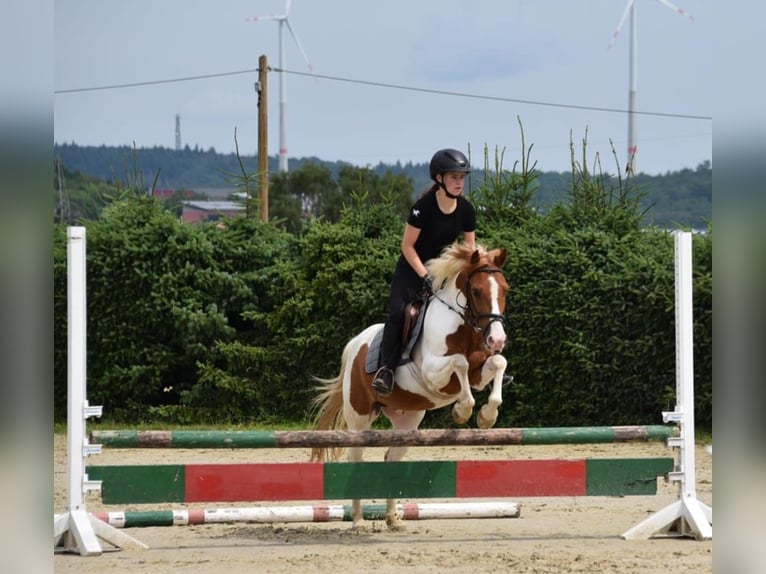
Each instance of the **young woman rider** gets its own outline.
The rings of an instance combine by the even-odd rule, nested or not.
[[[385,325],[380,353],[379,368],[373,380],[372,386],[380,397],[390,396],[394,388],[394,373],[401,357],[405,305],[422,293],[432,294],[433,285],[424,265],[429,259],[439,256],[442,250],[450,245],[462,235],[463,243],[475,247],[476,214],[473,205],[463,195],[465,179],[471,170],[468,159],[462,152],[450,148],[437,151],[430,161],[430,176],[434,183],[414,204],[410,211],[401,244],[401,254],[397,263],[391,285],[388,315]]]

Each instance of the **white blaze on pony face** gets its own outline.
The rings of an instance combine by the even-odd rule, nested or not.
[[[502,322],[498,321],[492,321],[489,326],[489,333],[485,339],[490,350],[496,353],[502,352],[506,342],[506,334]],[[494,275],[490,275],[489,278],[492,307],[491,314],[502,316],[503,314],[500,305],[501,296],[500,291],[500,286]]]

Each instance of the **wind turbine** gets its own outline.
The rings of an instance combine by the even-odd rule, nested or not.
[[[290,23],[289,16],[291,0],[286,0],[285,11],[283,14],[274,14],[263,16],[259,16],[245,19],[255,23],[266,21],[277,21],[279,24],[279,57],[280,79],[280,109],[279,172],[288,172],[288,160],[286,138],[286,82],[284,46],[284,27],[286,26],[305,60],[310,72],[312,69],[308,57]]]
[[[628,155],[626,165],[626,172],[635,173],[636,159],[638,148],[636,138],[635,120],[637,87],[637,43],[636,20],[636,0],[628,0],[626,7],[616,29],[613,33],[609,45],[610,50],[614,45],[626,19],[630,13],[630,69],[629,74],[630,78],[628,107],[629,111],[628,120]],[[693,20],[693,16],[667,0],[656,0],[681,15]]]

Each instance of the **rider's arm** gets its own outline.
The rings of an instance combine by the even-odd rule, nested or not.
[[[475,231],[471,231],[469,232],[464,232],[463,237],[463,243],[472,249],[475,249]]]
[[[420,234],[421,230],[409,224],[406,224],[401,244],[401,251],[407,261],[419,277],[424,277],[427,273],[426,269],[415,249],[415,244]]]

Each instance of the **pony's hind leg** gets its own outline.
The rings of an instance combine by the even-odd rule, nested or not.
[[[391,410],[384,408],[383,412],[390,419],[393,429],[398,430],[413,430],[417,429],[425,414],[425,411],[411,411]],[[400,514],[397,510],[397,499],[388,498],[386,501],[386,522],[388,529],[396,531],[405,529],[405,524]],[[408,446],[391,447],[386,451],[385,458],[385,462],[398,462],[402,460],[408,450]]]
[[[349,430],[369,430],[379,415],[379,411],[374,410],[368,415],[360,415],[354,411],[350,404],[347,401],[344,407],[344,416]],[[363,529],[365,525],[361,500],[354,498],[351,502],[351,507],[352,529],[357,530]],[[364,447],[356,446],[347,448],[347,459],[349,463],[363,462],[363,457]]]
[[[362,505],[360,499],[353,499],[352,502],[351,507],[352,529],[358,530],[364,526],[364,521]],[[363,447],[349,447],[347,451],[347,458],[350,463],[359,462],[363,461]]]
[[[397,510],[397,499],[387,498],[386,503],[386,511],[385,518],[387,527],[393,531],[405,530],[405,524],[401,515]],[[386,452],[384,459],[387,462],[397,462],[403,459],[409,447],[390,447]]]

